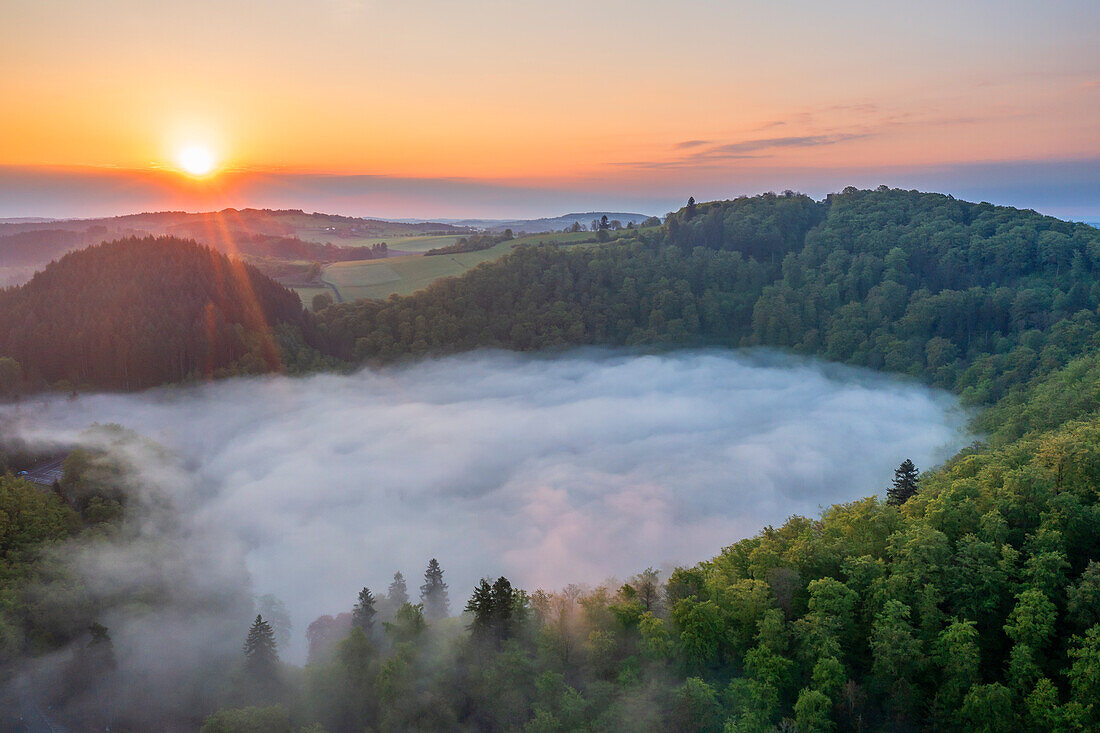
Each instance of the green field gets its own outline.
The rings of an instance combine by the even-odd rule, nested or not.
[[[311,310],[313,297],[317,295],[326,293],[335,298],[330,287],[291,287],[290,289],[297,293],[303,305],[306,309]]]
[[[390,249],[414,252],[421,252],[453,244],[460,237],[455,235],[431,236],[392,236],[370,237],[339,237],[322,229],[312,229],[304,228],[297,231],[297,235],[301,240],[322,243],[330,243],[343,247],[368,247],[385,242]]]
[[[424,288],[437,279],[459,275],[481,263],[494,260],[509,252],[514,246],[544,243],[587,246],[584,240],[590,240],[593,236],[591,232],[539,234],[501,243],[487,250],[450,255],[393,257],[382,260],[366,260],[335,263],[324,267],[322,279],[336,286],[345,302],[364,298],[383,299],[392,294],[406,295]],[[423,248],[428,249],[449,243],[440,240],[452,240],[456,237],[427,237],[386,240],[394,249],[405,249],[404,244],[415,239],[425,242],[432,240],[439,242]]]

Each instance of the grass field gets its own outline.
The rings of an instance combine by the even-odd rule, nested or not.
[[[297,234],[301,240],[322,243],[331,243],[338,246],[347,247],[368,247],[385,242],[390,249],[413,252],[421,252],[453,244],[460,237],[455,235],[433,236],[399,236],[377,237],[354,237],[350,238],[336,237],[330,232],[326,232],[322,229],[300,229]]]
[[[594,246],[591,232],[537,234],[501,243],[489,249],[476,252],[447,255],[425,256],[415,255],[382,259],[344,262],[327,265],[322,272],[322,279],[332,284],[337,288],[345,302],[366,298],[383,299],[392,294],[407,295],[422,289],[437,279],[459,275],[481,263],[497,259],[510,251],[516,246],[544,243],[579,246]],[[405,249],[397,243],[407,241],[399,238],[386,241],[396,249]],[[454,237],[421,238],[421,240],[454,240]],[[432,244],[435,248],[444,244]]]
[[[316,295],[326,293],[335,298],[330,287],[291,287],[290,289],[297,293],[303,305],[306,309],[311,310],[313,297]]]

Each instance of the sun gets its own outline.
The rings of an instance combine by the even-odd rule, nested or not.
[[[214,171],[216,163],[213,153],[207,148],[200,145],[190,145],[178,150],[177,161],[181,169],[190,175],[198,177],[205,176]]]

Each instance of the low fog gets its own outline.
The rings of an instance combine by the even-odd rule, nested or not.
[[[479,577],[504,575],[528,590],[625,577],[647,568],[694,563],[790,514],[816,514],[822,506],[885,491],[897,464],[909,456],[922,470],[939,462],[963,445],[965,417],[948,394],[855,370],[757,352],[678,352],[658,356],[581,350],[547,358],[484,352],[349,375],[237,380],[131,395],[97,395],[29,401],[3,409],[25,439],[42,444],[74,441],[92,423],[118,423],[168,448],[172,460],[145,449],[131,455],[141,481],[154,482],[174,506],[171,532],[163,519],[142,522],[137,543],[81,561],[94,583],[119,584],[127,575],[184,573],[187,587],[199,585],[209,613],[241,607],[230,597],[275,594],[290,610],[294,638],[283,657],[303,661],[306,626],[319,615],[349,611],[364,584],[382,594],[396,570],[405,573],[414,597],[427,560],[438,556],[450,587],[452,612],[459,611]],[[117,628],[115,647],[139,647],[142,628]],[[240,647],[249,619],[245,608],[230,654]],[[170,543],[169,560],[153,562],[156,543]],[[219,630],[236,629],[237,617],[219,620]]]

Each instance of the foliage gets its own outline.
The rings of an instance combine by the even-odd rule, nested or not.
[[[916,494],[919,489],[919,474],[911,459],[905,459],[896,470],[892,485],[887,494],[888,503],[897,506],[901,506]]]
[[[425,582],[420,587],[420,598],[426,620],[432,621],[444,618],[449,615],[449,601],[447,589],[447,585],[443,580],[443,572],[436,558],[431,558],[424,575]]]
[[[428,250],[424,253],[426,256],[447,255],[479,251],[489,249],[499,244],[513,239],[513,234],[510,228],[498,235],[489,234],[471,235],[467,237],[460,237],[453,244]]]
[[[592,248],[529,247],[411,296],[330,306],[317,315],[322,346],[345,360],[362,362],[488,346],[527,349],[587,343],[767,345],[900,373],[955,390],[971,403],[990,406],[979,419],[992,437],[918,477],[912,464],[899,467],[891,502],[871,497],[827,508],[817,518],[798,517],[734,543],[709,560],[673,572],[664,583],[652,569],[621,584],[525,594],[504,578],[475,587],[464,622],[449,619],[447,588],[439,562],[431,560],[415,606],[398,576],[378,608],[386,632],[369,638],[362,628],[333,619],[311,628],[320,650],[294,685],[287,722],[318,722],[335,730],[623,730],[1092,730],[1100,726],[1100,411],[1100,283],[1100,232],[1026,212],[905,191],[848,189],[819,203],[792,193],[693,205],[670,216],[662,228],[627,231],[611,245]]]
[[[299,338],[312,327],[296,295],[245,264],[191,242],[168,238],[125,239],[74,252],[47,266],[26,285],[0,292],[0,353],[20,362],[25,380],[37,388],[64,380],[70,385],[118,389],[139,389],[164,383],[238,372],[257,373],[281,369],[283,355],[276,327],[283,324],[298,328]]]

